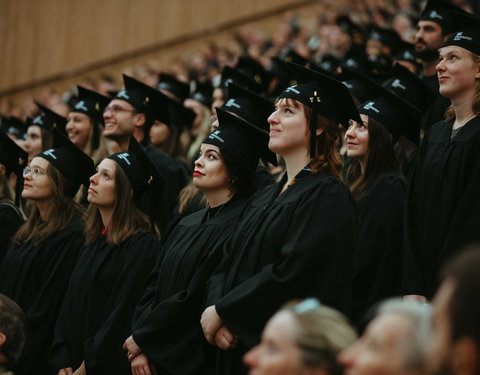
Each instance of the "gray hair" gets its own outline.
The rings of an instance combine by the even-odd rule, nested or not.
[[[400,314],[410,323],[410,332],[411,336],[409,340],[399,343],[399,349],[402,350],[402,362],[406,371],[425,370],[427,359],[427,352],[432,336],[432,309],[429,304],[411,300],[406,300],[399,298],[393,298],[387,300],[380,304],[377,311],[376,317],[388,314]]]

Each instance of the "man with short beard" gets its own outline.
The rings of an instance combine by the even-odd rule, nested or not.
[[[434,300],[433,324],[434,338],[431,343],[429,358],[430,374],[435,375],[475,375],[480,373],[480,272],[480,246],[476,245],[458,256],[444,268],[444,280],[436,294]]]

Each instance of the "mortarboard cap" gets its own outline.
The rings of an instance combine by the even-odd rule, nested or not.
[[[191,96],[191,98],[199,102],[209,109],[210,109],[212,105],[212,101],[213,87],[210,81],[206,81],[205,83],[196,82],[196,86],[195,91]]]
[[[26,140],[27,136],[27,124],[20,119],[15,117],[8,117],[1,116],[1,129],[7,134],[13,135],[16,139],[21,140]]]
[[[479,18],[469,14],[464,14],[457,12],[451,12],[452,16],[456,21],[457,23],[462,24],[447,40],[442,47],[451,46],[458,46],[463,48],[475,54],[476,55],[480,55],[480,20]]]
[[[168,96],[160,91],[141,82],[140,81],[138,86],[145,94],[148,98],[148,102],[146,105],[146,112],[148,119],[145,124],[147,129],[153,124],[154,120],[159,121],[169,126],[171,125],[171,119],[169,107],[169,102],[177,102]]]
[[[94,164],[92,159],[74,144],[56,128],[53,130],[54,136],[54,146],[55,148],[44,151],[36,156],[47,160],[70,182],[71,186],[70,193],[71,197],[75,196],[81,184],[82,184],[88,187],[89,183],[89,179],[94,173]]]
[[[220,83],[219,88],[226,89],[230,83],[234,83],[241,87],[246,88],[257,93],[261,92],[263,88],[260,84],[235,69],[225,66],[223,69]]]
[[[346,67],[363,74],[367,75],[371,74],[372,67],[366,55],[365,54],[354,50],[349,50],[346,54],[340,65],[342,68]]]
[[[86,114],[97,122],[103,123],[103,112],[111,100],[111,99],[101,94],[91,90],[85,88],[81,86],[77,86],[78,92],[77,100],[71,107],[71,112],[77,112]]]
[[[393,136],[395,142],[400,134],[402,135],[417,145],[419,141],[419,135],[421,114],[418,110],[402,99],[384,87],[378,85],[378,89],[374,98],[367,101],[358,107],[358,112],[373,118],[382,124]]]
[[[124,89],[118,92],[113,99],[116,99],[125,101],[132,105],[138,113],[147,113],[148,107],[148,103],[150,99],[144,88],[145,84],[133,78],[123,74]]]
[[[219,108],[234,114],[239,117],[254,125],[261,130],[268,134],[269,130],[268,118],[274,110],[274,107],[272,102],[259,95],[235,85],[231,84],[228,89],[228,100]],[[267,149],[262,158],[266,161],[274,165],[277,165],[276,155],[268,149]]]
[[[237,63],[236,68],[239,72],[257,83],[261,88],[261,92],[266,92],[270,81],[271,77],[268,72],[260,63],[253,59],[249,57],[240,57]]]
[[[373,25],[370,29],[367,39],[378,40],[383,46],[389,46],[394,56],[397,53],[401,45],[401,39],[395,30],[383,28]]]
[[[174,99],[178,101],[183,103],[184,100],[189,96],[190,92],[190,87],[188,83],[180,81],[177,78],[170,74],[165,73],[161,73],[159,77],[159,82],[157,86],[157,90],[165,91],[173,95]]]
[[[15,173],[17,177],[15,192],[15,204],[18,206],[21,193],[23,186],[23,169],[27,166],[28,154],[22,149],[6,134],[2,131],[0,131],[0,163],[4,165],[7,172],[7,176],[11,173]]]
[[[58,129],[62,134],[66,135],[65,127],[68,121],[65,117],[59,115],[48,108],[37,102],[34,103],[40,108],[41,114],[37,116],[28,124],[29,126],[34,125],[38,126],[51,132],[53,132],[53,129]]]
[[[420,20],[432,21],[438,24],[443,30],[443,34],[447,34],[458,30],[462,26],[460,22],[453,17],[455,17],[455,13],[465,15],[469,15],[464,10],[456,6],[445,0],[428,0],[426,4],[424,9],[420,15]],[[452,12],[454,15],[452,18]]]
[[[322,59],[318,66],[322,69],[326,71],[331,74],[333,74],[340,65],[341,64],[341,60],[335,56],[334,56],[330,54],[325,54]],[[314,68],[312,65],[312,69],[315,69]]]
[[[401,65],[396,63],[391,72],[391,77],[382,84],[382,86],[391,91],[404,100],[419,110],[419,111],[424,113],[432,103],[435,97],[435,95],[427,85],[417,76]]]
[[[243,166],[253,174],[257,167],[259,158],[267,154],[268,149],[269,135],[253,124],[227,111],[216,108],[219,124],[219,128],[210,134],[202,143],[211,144],[225,150],[237,160]]]
[[[367,76],[355,70],[345,66],[342,68],[342,72],[339,78],[341,81],[347,88],[352,96],[354,97],[361,103],[372,97],[372,94],[376,92],[378,84]]]

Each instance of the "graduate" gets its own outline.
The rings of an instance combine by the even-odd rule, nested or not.
[[[162,120],[157,114],[168,110],[168,107],[164,101],[152,100],[151,93],[152,88],[130,77],[123,75],[125,88],[116,95],[105,109],[103,114],[105,125],[104,136],[114,140],[119,144],[121,152],[128,152],[130,136],[133,135],[162,176],[164,184],[159,184],[159,190],[157,194],[160,198],[160,203],[156,210],[157,216],[155,222],[159,229],[161,234],[164,234],[166,228],[173,215],[173,211],[177,201],[179,192],[186,184],[189,179],[186,169],[180,162],[152,146],[149,139],[149,129],[155,119]]]
[[[441,94],[452,102],[446,113],[446,119],[433,125],[421,148],[419,158],[408,195],[406,226],[405,262],[403,284],[403,293],[420,295],[430,299],[437,288],[438,269],[444,261],[465,244],[479,239],[480,211],[479,190],[480,192],[480,167],[478,155],[480,144],[480,31],[480,20],[472,18],[469,24],[467,18],[464,23],[466,29],[452,34],[440,50],[440,61],[436,67]]]
[[[377,86],[376,92],[369,91],[372,98],[358,107],[362,123],[351,120],[345,134],[348,157],[352,159],[346,174],[346,181],[357,203],[360,222],[358,244],[358,249],[355,257],[353,283],[353,316],[356,323],[361,324],[366,311],[375,303],[385,298],[400,295],[400,286],[402,274],[403,242],[403,218],[407,187],[394,151],[394,145],[401,135],[408,137],[412,143],[418,143],[420,124],[420,112],[397,96],[381,86]]]
[[[20,196],[23,185],[23,178],[22,173],[27,161],[28,155],[8,136],[2,131],[0,131],[0,264],[10,243],[12,238],[24,221],[23,215],[18,206]],[[16,189],[13,189],[10,183],[11,178],[16,179],[15,183]]]
[[[25,142],[25,150],[28,154],[28,162],[29,164],[33,157],[43,151],[51,149],[54,145],[54,136],[53,129],[55,128],[62,133],[65,134],[65,127],[67,123],[67,119],[61,116],[42,105],[36,102],[36,104],[39,108],[41,112],[40,114],[27,123],[27,138]]]
[[[20,359],[16,364],[14,370],[16,374],[49,374],[48,363],[48,350],[52,341],[55,322],[73,269],[84,242],[82,212],[81,208],[72,200],[81,184],[86,182],[93,169],[93,161],[65,137],[54,130],[59,147],[42,152],[32,159],[30,165],[24,169],[24,186],[22,197],[35,203],[26,223],[22,225],[14,237],[12,246],[7,250],[0,269],[0,292],[14,300],[26,314],[28,319],[28,337]]]
[[[88,197],[90,204],[86,217],[85,235],[87,244],[73,271],[70,283],[56,324],[54,341],[50,353],[50,363],[55,373],[66,374],[76,371],[80,374],[131,374],[130,365],[122,350],[123,341],[129,336],[132,316],[136,305],[145,287],[146,279],[152,270],[161,249],[159,242],[152,230],[151,220],[139,208],[142,196],[156,192],[155,185],[161,181],[157,171],[136,141],[131,139],[132,151],[125,153],[117,153],[104,159],[97,167],[96,172],[90,178]]]
[[[133,321],[132,335],[125,343],[126,354],[132,362],[132,370],[135,375],[151,372],[148,365],[150,361],[158,374],[211,374],[213,362],[212,350],[204,339],[199,322],[206,296],[205,284],[221,261],[222,246],[230,237],[235,227],[235,223],[246,200],[254,192],[254,175],[260,157],[272,153],[267,149],[268,135],[253,124],[217,107],[220,127],[206,138],[200,147],[200,154],[195,163],[193,183],[205,196],[209,206],[182,219],[167,238],[163,255],[150,278],[151,282],[137,308]],[[188,352],[188,360],[181,359]]]
[[[241,363],[242,354],[260,342],[261,332],[266,322],[284,303],[293,298],[314,296],[349,315],[351,311],[351,278],[357,228],[355,206],[347,187],[340,180],[342,165],[337,149],[338,123],[348,123],[350,117],[361,121],[348,91],[340,82],[302,67],[295,67],[297,84],[286,89],[275,103],[275,109],[269,118],[270,132],[269,149],[285,159],[287,171],[281,180],[257,192],[248,202],[225,249],[226,255],[221,269],[210,280],[207,308],[202,315],[201,323],[205,336],[210,343],[218,346],[217,374],[245,374],[247,369]]]
[[[78,95],[68,115],[68,120],[65,129],[70,140],[91,157],[96,166],[105,157],[110,153],[103,135],[104,126],[103,125],[103,111],[110,101],[110,98],[91,90],[85,88],[81,86],[77,86],[78,91]]]

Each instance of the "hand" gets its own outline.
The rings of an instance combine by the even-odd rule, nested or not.
[[[238,344],[238,338],[230,332],[230,331],[226,326],[222,326],[217,332],[215,336],[215,342],[217,346],[221,349],[226,350],[235,348]]]
[[[151,370],[148,358],[145,354],[142,353],[138,355],[131,361],[131,365],[132,373],[134,375],[152,375],[156,373],[156,372]]]
[[[73,370],[70,366],[69,368],[66,368],[59,370],[58,375],[71,375],[73,374]]]
[[[215,345],[215,335],[220,328],[221,328],[223,324],[221,319],[217,313],[214,304],[205,309],[201,317],[200,322],[205,336],[207,340],[210,344]]]
[[[405,300],[411,300],[416,301],[422,303],[426,303],[427,301],[426,297],[421,295],[412,294],[410,295],[404,295],[403,298]]]
[[[86,375],[85,362],[83,361],[81,365],[73,374],[74,375]]]
[[[127,351],[127,355],[128,359],[130,362],[138,355],[142,352],[142,349],[137,345],[132,336],[129,336],[125,341],[123,345],[123,350]]]

